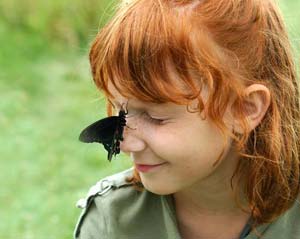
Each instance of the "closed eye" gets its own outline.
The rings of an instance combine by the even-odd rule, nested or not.
[[[151,116],[146,112],[144,112],[141,114],[144,119],[150,123],[159,125],[163,124],[166,119],[156,118]]]

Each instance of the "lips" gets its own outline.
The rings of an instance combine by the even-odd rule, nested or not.
[[[142,173],[153,171],[158,169],[165,164],[167,163],[153,164],[138,164],[136,163],[135,165],[137,170],[140,172],[144,172]]]

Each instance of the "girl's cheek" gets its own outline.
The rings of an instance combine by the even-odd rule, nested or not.
[[[165,130],[161,129],[154,129],[150,127],[147,129],[149,130],[145,130],[144,135],[145,141],[147,141],[148,146],[154,151],[159,152],[164,154],[167,153],[169,154],[171,152],[176,151],[176,149],[180,147],[179,141],[178,143],[178,138],[174,137],[174,135]]]

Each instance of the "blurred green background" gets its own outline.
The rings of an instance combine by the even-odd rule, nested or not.
[[[1,163],[0,185],[0,239],[58,239],[71,238],[80,210],[75,208],[76,201],[85,195],[89,187],[100,178],[130,166],[130,160],[121,155],[109,165],[106,159],[106,153],[100,144],[83,144],[78,141],[78,135],[82,128],[105,115],[105,101],[95,88],[90,75],[87,55],[90,43],[99,29],[111,15],[114,1],[105,0],[55,0],[49,1],[27,0],[1,0],[0,5],[0,156]],[[300,26],[300,0],[281,0],[280,5],[285,17],[297,58],[299,58]]]

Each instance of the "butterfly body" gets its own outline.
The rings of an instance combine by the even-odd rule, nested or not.
[[[94,142],[103,144],[104,147],[108,153],[108,160],[111,161],[112,157],[120,153],[120,143],[123,139],[123,132],[126,125],[126,118],[127,112],[121,109],[118,116],[111,116],[97,121],[93,123],[84,129],[79,136],[79,140],[86,143],[92,143]]]

